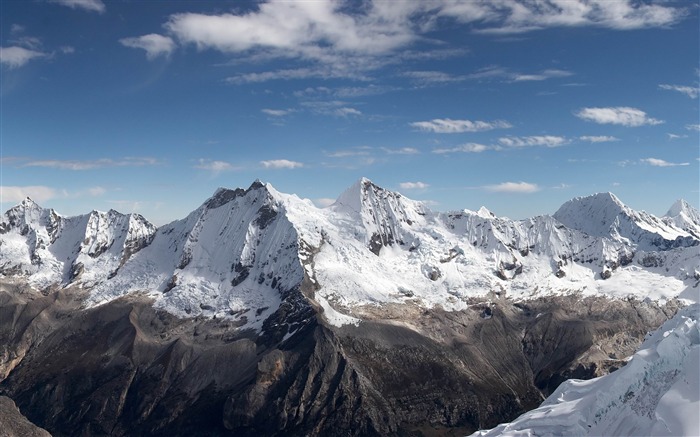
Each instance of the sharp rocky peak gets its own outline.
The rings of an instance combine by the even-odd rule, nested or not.
[[[232,189],[223,187],[219,187],[211,197],[204,202],[204,206],[209,209],[214,209],[224,205],[238,198],[243,197],[252,192],[259,192],[264,193],[269,197],[274,197],[275,191],[270,184],[263,183],[261,180],[257,179],[250,185],[249,189],[238,188]]]
[[[673,217],[681,215],[679,214],[684,214],[690,218],[696,218],[700,216],[700,212],[683,199],[678,199],[669,209],[665,216],[668,217]]]
[[[411,231],[415,224],[424,224],[431,211],[421,203],[407,198],[398,193],[382,188],[366,178],[361,178],[354,184],[339,196],[331,208],[338,212],[346,214],[359,220],[365,230],[364,234],[365,242],[373,253],[378,254],[382,247],[392,245],[396,243],[401,244],[411,240]]]

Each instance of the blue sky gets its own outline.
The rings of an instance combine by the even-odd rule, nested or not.
[[[414,199],[425,200],[435,210],[488,207],[497,214],[517,219],[552,212],[572,197],[610,190],[631,207],[660,215],[679,197],[698,207],[700,141],[698,99],[700,24],[698,2],[601,0],[373,2],[313,1],[224,2],[164,1],[140,2],[85,0],[21,1],[3,0],[0,4],[2,207],[3,211],[27,196],[66,215],[113,208],[123,212],[139,212],[158,225],[182,217],[202,203],[218,187],[246,187],[257,178],[323,206],[362,176]]]

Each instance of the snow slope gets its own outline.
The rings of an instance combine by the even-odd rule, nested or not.
[[[610,374],[589,381],[570,380],[562,384],[540,407],[525,414],[508,424],[502,424],[492,430],[476,432],[473,436],[631,436],[700,436],[700,323],[700,305],[694,304],[683,309],[648,337],[624,367]]]
[[[442,213],[431,211],[426,205],[385,189],[363,178],[339,196],[332,206],[319,210],[308,200],[278,192],[270,185],[256,181],[247,189],[220,189],[188,216],[157,229],[139,215],[123,215],[113,211],[66,218],[27,199],[4,214],[0,226],[0,274],[25,277],[35,287],[78,285],[90,290],[89,305],[97,305],[130,293],[144,293],[153,297],[155,305],[183,317],[200,315],[235,318],[241,327],[260,329],[264,320],[277,309],[290,291],[307,287],[306,299],[324,309],[325,316],[332,324],[359,323],[368,308],[387,303],[406,304],[455,310],[466,308],[472,298],[488,299],[503,295],[517,299],[556,294],[604,295],[659,300],[678,297],[697,302],[700,273],[700,240],[688,230],[698,215],[688,204],[675,205],[664,219],[631,210],[610,193],[575,199],[563,205],[554,216],[541,216],[519,221],[496,217],[485,208]]]

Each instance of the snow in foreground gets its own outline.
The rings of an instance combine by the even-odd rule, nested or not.
[[[570,380],[562,384],[540,407],[525,414],[508,424],[502,424],[491,430],[476,432],[475,436],[700,436],[700,326],[698,322],[700,314],[700,305],[694,304],[682,310],[647,338],[625,367],[611,374],[587,381]]]

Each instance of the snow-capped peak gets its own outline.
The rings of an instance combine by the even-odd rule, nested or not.
[[[425,224],[427,215],[432,217],[432,213],[423,203],[411,200],[398,193],[379,187],[367,178],[362,178],[340,195],[330,209],[338,213],[350,216],[362,225],[365,241],[373,252],[378,253],[383,246],[390,246],[396,243],[403,244],[411,240],[412,226],[416,225]]]
[[[613,193],[600,193],[589,196],[583,197],[577,197],[563,204],[553,217],[569,228],[578,230],[592,236],[609,238],[632,245],[643,250],[650,250],[667,249],[680,246],[689,246],[697,244],[697,238],[683,229],[665,220],[660,219],[643,211],[636,211],[623,204]]]
[[[496,216],[494,213],[489,210],[484,206],[483,206],[479,208],[479,210],[475,213],[480,217],[488,219],[495,218]]]
[[[664,221],[669,224],[684,230],[695,237],[700,239],[700,212],[684,200],[679,198],[671,207],[663,218]]]

